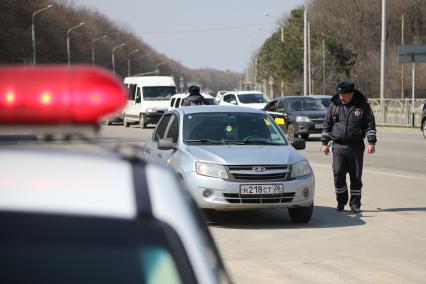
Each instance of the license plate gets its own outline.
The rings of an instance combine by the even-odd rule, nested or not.
[[[265,194],[263,195],[282,194],[284,191],[284,186],[281,184],[261,184],[263,185],[257,184],[247,184],[245,185],[240,185],[240,195],[250,195]]]
[[[315,129],[322,129],[323,128],[323,124],[315,124]]]

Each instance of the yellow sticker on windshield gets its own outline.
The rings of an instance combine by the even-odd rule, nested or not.
[[[264,119],[266,125],[269,126],[270,126],[270,121],[268,119]]]
[[[277,118],[279,117],[275,118],[275,122],[279,125],[284,125],[285,123],[285,122],[284,118]]]

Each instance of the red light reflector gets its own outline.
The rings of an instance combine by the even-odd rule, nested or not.
[[[108,71],[101,69],[83,65],[77,66],[46,66],[36,67],[32,66],[6,67],[0,68],[0,125],[22,125],[29,124],[36,125],[59,124],[97,124],[102,118],[123,108],[127,99],[127,93],[122,83]]]

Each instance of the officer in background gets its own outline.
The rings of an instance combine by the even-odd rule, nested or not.
[[[374,115],[366,97],[359,91],[355,89],[354,83],[350,81],[343,81],[338,83],[336,88],[337,94],[333,96],[323,123],[323,129],[321,141],[323,145],[321,151],[328,156],[332,144],[333,160],[333,170],[336,195],[338,204],[337,211],[343,211],[345,206],[348,202],[352,211],[356,213],[361,212],[361,197],[363,161],[363,157],[365,148],[364,141],[365,136],[367,136],[368,144],[368,154],[375,153],[376,133],[375,120]],[[347,173],[349,173],[350,179],[350,202],[349,199],[346,178]]]
[[[200,90],[201,89],[197,86],[191,86],[190,85],[189,90],[190,95],[184,99],[183,106],[188,106],[203,105],[207,105],[210,103],[201,95]]]

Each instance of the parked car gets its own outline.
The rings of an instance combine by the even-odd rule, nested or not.
[[[170,101],[170,105],[168,109],[169,110],[174,109],[172,108],[177,108],[183,105],[183,102],[186,97],[189,96],[189,93],[182,93],[180,94],[176,94],[171,97]],[[215,98],[209,94],[207,93],[201,93],[204,98],[209,102],[209,105],[213,105],[217,103],[215,103]]]
[[[422,115],[421,122],[422,120],[421,126],[421,130],[422,128],[424,138],[426,139],[426,100],[423,105],[422,114]]]
[[[0,283],[230,283],[229,278],[214,242],[193,201],[173,172],[165,167],[143,159],[138,147],[118,147],[111,149],[95,147],[94,151],[39,147],[8,146],[0,149]],[[109,72],[90,67],[44,66],[40,67],[14,67],[0,68],[2,83],[9,88],[5,100],[0,100],[0,134],[9,133],[17,127],[27,126],[28,130],[41,137],[59,138],[76,136],[90,140],[90,135],[94,135],[101,118],[120,109],[126,103],[126,92],[124,86]]]
[[[280,97],[267,104],[264,109],[268,113],[273,117],[277,116],[277,112],[280,115],[284,115],[286,119],[286,132],[290,139],[296,138],[300,135],[303,139],[307,139],[310,134],[317,134],[322,132],[323,126],[323,122],[326,112],[326,108],[316,99],[311,97],[295,96],[290,96],[288,97]]]
[[[138,124],[142,128],[146,128],[148,124],[156,124],[164,113],[168,108],[170,99],[176,92],[176,86],[173,77],[163,76],[137,76],[133,77],[126,77],[124,80],[124,84],[128,87],[129,93],[128,103],[123,111],[123,122],[125,127],[129,127],[132,124]]]
[[[234,92],[229,92],[223,95],[219,103],[221,105],[238,105],[258,109],[263,109],[269,101],[268,97],[262,93],[258,91],[238,91]]]
[[[326,95],[312,95],[314,96],[310,96],[308,97],[312,97],[316,99],[326,108],[328,108],[331,103],[332,96]]]
[[[295,222],[308,222],[312,216],[315,186],[314,175],[309,163],[296,149],[304,149],[305,141],[301,139],[294,139],[292,146],[273,119],[263,111],[245,107],[233,106],[198,106],[174,109],[163,116],[150,139],[145,144],[145,154],[147,158],[167,164],[173,168],[185,183],[190,193],[200,208],[220,210],[233,209],[288,208],[291,219]]]

